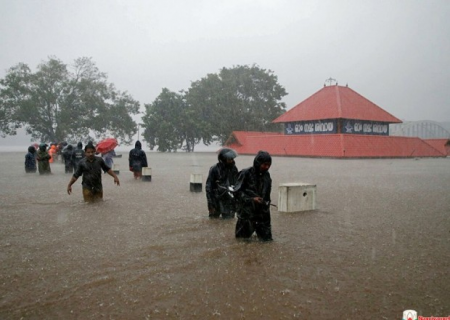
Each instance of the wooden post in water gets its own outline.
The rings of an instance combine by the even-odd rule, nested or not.
[[[202,192],[202,174],[191,174],[190,177],[190,191],[193,192]]]

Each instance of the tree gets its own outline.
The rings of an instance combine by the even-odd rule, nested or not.
[[[170,152],[175,151],[180,147],[181,141],[181,133],[178,126],[181,118],[182,106],[183,103],[182,96],[163,87],[162,91],[152,104],[145,104],[146,111],[143,117],[144,136],[150,145],[151,150],[158,144],[158,150],[162,152]]]
[[[269,131],[278,130],[278,126],[270,122],[286,110],[285,104],[280,101],[287,94],[284,88],[277,83],[277,78],[272,71],[263,69],[253,64],[253,66],[237,66],[230,69],[222,68],[219,74],[210,74],[198,81],[192,83],[186,95],[186,101],[193,110],[199,122],[198,126],[201,137],[206,145],[215,140],[224,144],[232,132],[237,130],[250,131]]]
[[[115,89],[114,85],[107,82],[106,74],[99,71],[94,62],[89,58],[77,58],[69,71],[68,66],[52,56],[48,61],[42,63],[37,67],[37,71],[33,74],[27,65],[22,63],[9,69],[4,79],[0,79],[0,130],[3,135],[10,134],[16,134],[16,128],[25,127],[27,133],[35,139],[45,141],[60,141],[67,140],[74,141],[100,138],[111,135],[127,143],[131,143],[131,138],[136,132],[136,124],[130,116],[139,112],[139,102],[135,101],[127,92],[121,92]]]

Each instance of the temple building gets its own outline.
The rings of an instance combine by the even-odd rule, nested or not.
[[[282,156],[344,158],[397,158],[420,157],[447,157],[450,143],[448,139],[434,139],[430,141],[416,137],[389,136],[389,125],[403,122],[362,96],[347,86],[331,85],[323,88],[282,115],[272,121],[283,125],[283,133],[269,132],[254,132],[234,131],[225,144],[241,154],[255,154],[260,150],[265,150],[273,155]]]

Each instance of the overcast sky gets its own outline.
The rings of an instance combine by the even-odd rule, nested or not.
[[[289,109],[321,89],[326,79],[332,77],[341,85],[346,85],[397,117],[405,121],[427,120],[450,121],[450,0],[349,0],[327,0],[315,1],[293,0],[84,0],[0,0],[0,78],[4,77],[7,69],[20,62],[28,64],[34,72],[39,63],[53,55],[68,64],[78,57],[91,57],[98,67],[119,90],[128,92],[143,105],[154,101],[164,87],[176,91],[188,89],[192,81],[198,80],[210,73],[218,73],[222,67],[257,64],[260,68],[272,70],[289,94],[283,99]]]

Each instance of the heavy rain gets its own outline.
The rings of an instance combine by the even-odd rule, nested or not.
[[[450,107],[450,72],[449,1],[309,0],[146,1],[140,0],[0,1],[0,110],[0,319],[403,319],[412,315],[450,317]],[[280,148],[272,157],[271,217],[273,242],[262,242],[254,235],[248,240],[235,239],[236,219],[209,219],[205,185],[209,170],[217,161],[217,152],[227,140],[239,154],[235,159],[238,170],[252,166],[256,151]],[[71,178],[60,159],[51,164],[52,175],[24,173],[24,157],[29,146],[43,142],[96,143],[109,136],[119,141],[114,160],[121,186],[107,174],[102,174],[103,202],[84,203],[80,178],[72,187],[71,196],[66,189]],[[282,212],[281,185],[304,183],[315,186],[314,210]],[[336,103],[339,115],[324,118],[319,110],[289,122],[271,122],[317,92],[329,98],[326,104],[310,104],[316,109]],[[151,179],[135,179],[128,166],[128,152],[139,139],[151,169]],[[361,139],[350,148],[333,148],[341,153],[320,155],[307,152],[329,150],[356,135],[398,140],[390,145],[391,156],[375,154],[386,146]],[[359,113],[367,102],[353,106],[360,117],[340,118],[343,107],[357,95],[370,100],[372,111]],[[218,129],[205,145],[192,135],[178,142],[179,134],[206,128]],[[247,133],[275,131],[286,136],[278,141]],[[381,109],[395,121],[385,121],[369,117]],[[201,179],[200,189],[191,189],[192,174]],[[326,137],[336,137],[327,147],[323,146]],[[152,111],[163,118],[147,117]],[[363,148],[366,158],[356,158]]]
[[[52,164],[52,176],[22,174],[21,154],[11,151],[0,156],[1,252],[1,294],[0,315],[1,319],[198,319],[294,319],[368,318],[397,319],[405,309],[415,309],[422,315],[447,315],[450,303],[449,288],[450,252],[449,215],[450,163],[448,159],[397,159],[345,160],[274,157],[270,171],[273,179],[272,200],[277,205],[279,183],[287,182],[306,182],[317,184],[317,210],[295,213],[283,213],[272,207],[273,242],[262,243],[253,238],[249,241],[237,241],[234,237],[235,220],[210,220],[207,215],[205,192],[190,192],[190,173],[201,174],[204,182],[209,168],[216,160],[216,153],[147,153],[153,177],[150,182],[135,180],[128,170],[120,170],[121,185],[117,187],[108,175],[104,174],[104,202],[84,204],[79,181],[73,186],[73,194],[68,196],[65,189],[70,177],[60,162]],[[252,164],[253,156],[236,157],[237,167],[241,169]],[[127,168],[127,158],[116,158],[115,163]]]

